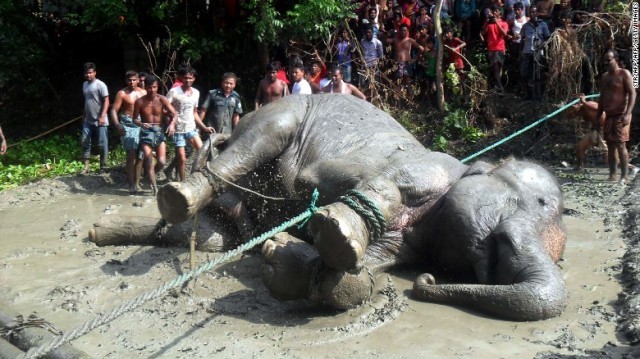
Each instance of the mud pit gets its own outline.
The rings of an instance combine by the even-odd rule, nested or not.
[[[632,209],[638,210],[639,202],[624,199],[626,193],[638,192],[638,178],[625,187],[605,182],[605,170],[593,168],[583,175],[564,169],[555,169],[565,192],[565,221],[568,231],[568,245],[561,265],[570,294],[570,301],[564,315],[550,320],[526,323],[503,321],[459,308],[415,301],[408,297],[413,279],[420,273],[419,269],[407,269],[380,276],[373,300],[354,310],[338,312],[309,307],[303,302],[279,302],[269,296],[260,279],[260,256],[247,254],[201,275],[193,287],[175,289],[72,342],[73,346],[97,358],[150,357],[184,358],[215,357],[369,357],[373,356],[459,358],[497,357],[552,358],[577,356],[600,357],[634,357],[639,353],[615,327],[623,320],[618,313],[618,296],[622,290],[622,258],[626,250],[624,217]],[[72,330],[99,315],[104,315],[120,304],[152,290],[189,269],[188,249],[139,246],[98,247],[88,241],[87,232],[101,215],[126,216],[130,215],[159,216],[154,198],[147,192],[138,196],[128,196],[121,172],[113,170],[110,175],[62,178],[30,185],[0,193],[0,300],[25,316],[35,311],[63,331]],[[198,252],[197,263],[201,265],[218,254]],[[627,329],[633,331],[635,319]]]

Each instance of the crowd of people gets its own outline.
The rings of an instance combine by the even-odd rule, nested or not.
[[[175,146],[174,166],[177,170],[179,180],[184,181],[186,175],[187,151],[199,149],[203,144],[199,134],[218,133],[230,133],[243,112],[239,94],[235,92],[236,74],[226,72],[222,77],[221,87],[208,92],[203,102],[200,102],[200,92],[192,86],[196,78],[196,70],[189,66],[182,66],[177,72],[177,79],[165,97],[159,93],[160,80],[155,76],[134,71],[126,71],[125,76],[126,87],[118,91],[110,111],[111,122],[117,130],[124,150],[127,154],[126,170],[130,193],[134,194],[140,190],[140,179],[143,167],[150,184],[153,194],[157,192],[156,174],[166,166],[166,143],[169,136]],[[97,139],[100,150],[100,171],[106,171],[108,161],[108,138],[107,131],[109,124],[107,113],[110,105],[108,87],[96,77],[96,67],[94,63],[84,63],[84,76],[83,91],[85,102],[85,115],[83,123],[81,146],[85,165],[84,173],[89,173],[92,142]]]
[[[283,67],[280,61],[273,61],[268,64],[264,78],[258,83],[254,104],[255,109],[288,95],[322,93],[337,93],[355,96],[367,101],[372,85],[379,81],[390,56],[395,82],[406,87],[416,81],[428,92],[434,89],[436,47],[444,46],[446,61],[460,76],[463,81],[468,64],[464,62],[463,49],[470,43],[484,43],[491,71],[488,75],[496,92],[505,90],[502,80],[505,66],[517,67],[520,88],[529,98],[538,95],[536,85],[540,75],[538,60],[540,45],[557,29],[567,30],[572,21],[581,21],[571,14],[572,9],[591,11],[601,10],[601,2],[562,0],[557,7],[553,0],[543,0],[532,4],[527,0],[445,0],[440,15],[459,28],[446,27],[441,41],[435,37],[433,20],[434,2],[417,0],[379,1],[367,0],[361,2],[355,28],[341,28],[331,42],[330,61],[326,62],[315,49],[306,67],[299,53],[290,53],[287,66]],[[194,85],[196,71],[188,65],[178,69],[176,81],[165,97],[158,93],[159,79],[152,75],[130,71],[125,74],[126,87],[118,91],[109,115],[120,136],[127,155],[126,169],[130,192],[135,193],[140,189],[139,182],[142,167],[155,195],[157,189],[156,174],[166,166],[166,136],[173,138],[176,155],[171,167],[176,167],[180,181],[185,180],[187,151],[200,148],[203,144],[199,134],[218,133],[230,134],[243,113],[240,95],[234,91],[237,78],[232,72],[223,74],[220,88],[209,90],[203,100]],[[107,136],[109,95],[106,85],[96,78],[95,64],[87,63],[84,68],[85,117],[82,134],[82,144],[85,172],[89,172],[89,157],[92,139],[99,139],[101,169],[106,168],[108,152]],[[607,102],[598,104],[599,115],[606,112],[611,121],[603,122],[610,155],[615,152],[623,164],[629,161],[623,144],[628,140],[630,116],[635,100],[635,92],[629,89],[628,70],[617,69],[609,76],[620,80],[618,87],[601,84],[602,90],[617,99],[616,111],[606,109]],[[617,53],[606,52],[604,64],[619,63]],[[350,38],[355,32],[362,39],[357,42]],[[356,61],[356,52],[362,56],[362,61]],[[623,122],[612,125],[614,117]],[[0,131],[4,153],[6,145]],[[620,128],[614,137],[615,126]],[[606,56],[615,57],[611,62]]]
[[[321,59],[316,50],[309,60],[310,66],[304,66],[301,59],[306,55],[294,52],[288,55],[288,64],[281,70],[279,61],[275,61],[272,69],[285,84],[289,84],[289,79],[293,79],[297,91],[302,86],[304,93],[310,91],[305,85],[299,85],[291,70],[297,69],[302,72],[313,93],[322,92],[322,88],[332,80],[324,75],[332,73],[324,62],[330,63],[329,68],[340,68],[343,81],[356,86],[369,98],[372,82],[380,83],[381,73],[391,74],[390,79],[406,88],[412,84],[428,94],[434,91],[436,48],[444,46],[444,72],[452,66],[463,82],[471,65],[465,61],[464,50],[470,46],[485,51],[490,70],[487,74],[491,88],[499,92],[504,91],[505,81],[504,73],[508,71],[510,83],[516,85],[514,90],[527,98],[541,98],[544,78],[544,56],[542,44],[557,30],[569,31],[574,24],[583,22],[585,13],[602,11],[603,0],[560,0],[558,4],[553,0],[541,0],[534,2],[527,0],[444,0],[441,9],[441,18],[445,26],[441,40],[435,36],[434,23],[435,0],[364,0],[358,2],[355,16],[349,26],[338,30],[329,45],[327,58]]]

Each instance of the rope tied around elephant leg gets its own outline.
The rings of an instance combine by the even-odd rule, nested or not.
[[[373,201],[366,197],[365,194],[357,190],[350,190],[344,195],[338,198],[338,200],[344,203],[360,215],[367,223],[372,230],[372,241],[381,237],[386,230],[386,221],[383,215]]]

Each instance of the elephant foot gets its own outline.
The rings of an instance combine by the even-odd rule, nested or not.
[[[265,262],[261,268],[263,282],[273,297],[280,300],[306,299],[309,295],[311,284],[321,264],[320,258],[316,250],[311,245],[292,236],[282,231],[263,243],[262,252]]]
[[[333,204],[323,207],[312,216],[309,222],[309,229],[314,238],[314,243],[325,264],[331,268],[338,270],[350,270],[356,268],[363,257],[366,249],[369,243],[369,232],[363,219],[354,211],[346,205],[342,203],[333,203]]]
[[[160,188],[157,197],[158,208],[163,219],[170,223],[181,223],[192,217],[203,207],[210,202],[211,198],[214,193],[214,189],[205,176],[201,172],[197,172],[189,176],[185,182],[172,182]]]
[[[433,290],[436,283],[434,276],[429,273],[424,273],[417,278],[414,283],[412,292],[412,296],[417,299],[427,300],[430,299],[432,290]]]
[[[327,269],[322,277],[322,279],[317,288],[317,301],[323,304],[337,309],[344,310],[357,307],[370,298],[374,287],[374,279],[372,273],[363,267],[358,271],[354,273]]]
[[[265,242],[262,251],[265,262],[261,268],[263,282],[273,297],[280,300],[307,299],[316,303],[343,310],[353,308],[370,298],[373,288],[373,274],[364,268],[354,273],[345,272],[327,268],[322,262],[315,248],[307,243],[296,238],[282,231]]]

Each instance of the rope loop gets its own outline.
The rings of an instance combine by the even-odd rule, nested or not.
[[[381,237],[386,230],[386,220],[374,202],[368,198],[365,194],[357,190],[352,189],[342,196],[337,199],[344,203],[363,217],[373,232],[372,235],[372,240],[375,240]]]

